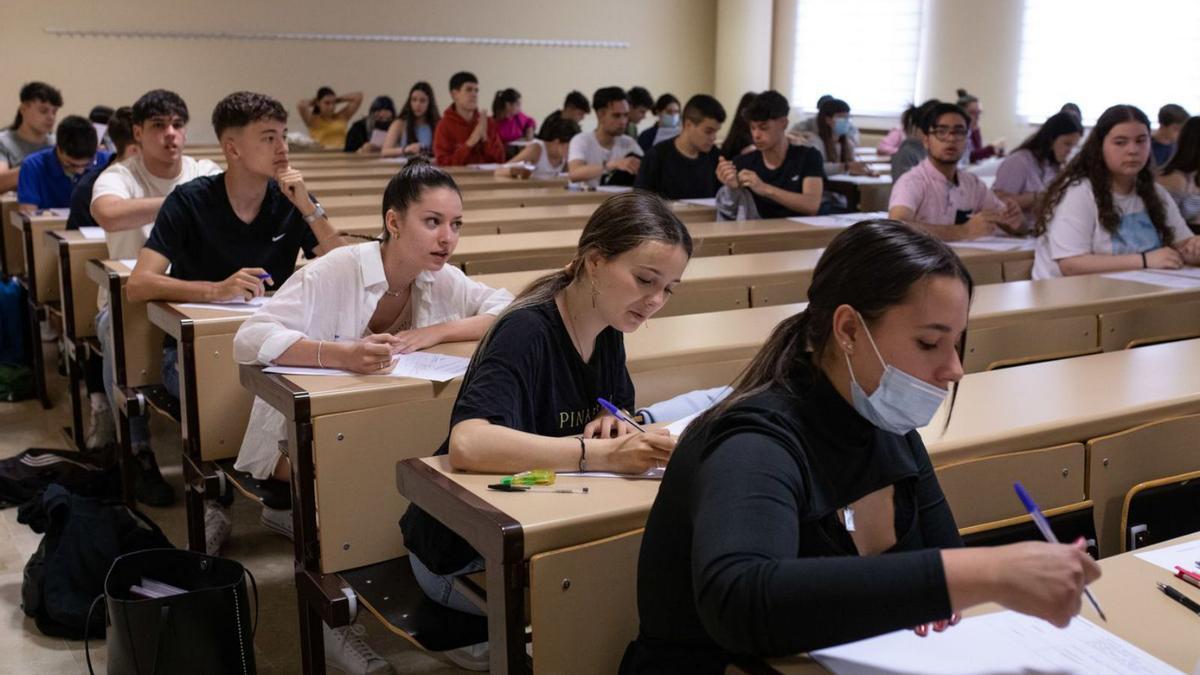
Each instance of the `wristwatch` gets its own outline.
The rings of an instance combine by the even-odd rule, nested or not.
[[[322,205],[318,202],[314,202],[315,206],[315,210],[310,214],[302,216],[304,221],[311,226],[316,220],[326,217],[326,212]]]

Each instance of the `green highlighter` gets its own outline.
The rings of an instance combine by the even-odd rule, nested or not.
[[[528,486],[553,485],[556,480],[556,475],[553,470],[543,469],[534,469],[509,476],[505,476],[500,479],[500,484],[508,486]]]

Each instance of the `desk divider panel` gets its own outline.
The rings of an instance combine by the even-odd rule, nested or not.
[[[1072,443],[1052,447],[998,455],[936,467],[938,480],[955,516],[956,525],[961,529],[1028,515],[1012,488],[1015,481],[1021,481],[1044,511],[1082,502],[1086,497],[1085,451],[1083,443]]]
[[[1138,341],[1162,341],[1200,336],[1200,302],[1164,302],[1149,306],[1122,311],[1099,314],[1100,343],[1103,351],[1114,351],[1124,349]]]
[[[1089,496],[1095,504],[1095,524],[1103,557],[1120,553],[1120,522],[1124,498],[1129,489],[1140,483],[1200,469],[1200,414],[1161,420],[1090,440],[1087,444],[1088,480]]]
[[[64,270],[60,264],[59,274],[60,294],[65,294],[68,279],[71,289],[72,305],[71,309],[73,325],[71,334],[76,338],[92,337],[96,335],[94,318],[97,312],[97,302],[98,286],[86,273],[87,260],[95,258],[103,258],[107,256],[107,245],[103,240],[85,244],[65,245],[68,253],[69,269]]]
[[[1032,279],[1032,270],[1034,261],[1032,257],[1022,260],[1010,261],[1002,263],[1002,273],[1003,281],[1019,281]],[[975,283],[981,283],[977,278]]]
[[[233,333],[201,336],[194,341],[193,357],[195,361],[196,403],[198,418],[204,421],[203,428],[198,429],[200,439],[187,439],[199,443],[201,459],[207,461],[236,457],[246,430],[254,397],[240,385],[238,365],[233,359]],[[185,435],[191,427],[188,406],[184,406],[182,425]]]
[[[963,363],[965,372],[981,372],[1003,362],[1034,359],[1038,360],[1087,354],[1099,351],[1097,319],[1093,314],[1080,315],[1036,320],[1023,320],[1007,325],[968,330]]]

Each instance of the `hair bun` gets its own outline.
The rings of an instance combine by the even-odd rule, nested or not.
[[[963,88],[959,88],[955,91],[957,91],[957,95],[959,98],[963,98],[968,96],[968,91]]]

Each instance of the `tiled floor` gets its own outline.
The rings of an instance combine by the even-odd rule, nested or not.
[[[223,554],[246,565],[256,577],[262,606],[256,641],[258,673],[300,673],[295,590],[292,581],[292,542],[265,529],[258,521],[258,508],[248,500],[237,498],[233,507],[233,535]],[[38,673],[71,674],[88,673],[82,642],[43,636],[20,608],[23,565],[38,546],[41,537],[16,521],[16,508],[0,510],[0,675]],[[51,371],[49,376],[54,409],[44,411],[36,401],[0,404],[0,457],[8,458],[29,447],[68,447],[60,430],[71,419],[65,379]],[[390,633],[365,611],[359,617],[368,630],[367,641],[401,673],[440,675],[463,672],[411,646],[407,641]],[[182,496],[179,430],[169,420],[155,419],[152,426],[156,454],[165,476]],[[186,546],[183,504],[180,498],[175,506],[164,509],[144,508],[176,546]],[[96,672],[105,673],[104,643],[93,643],[91,653]],[[48,362],[53,364],[57,352],[47,347]]]

